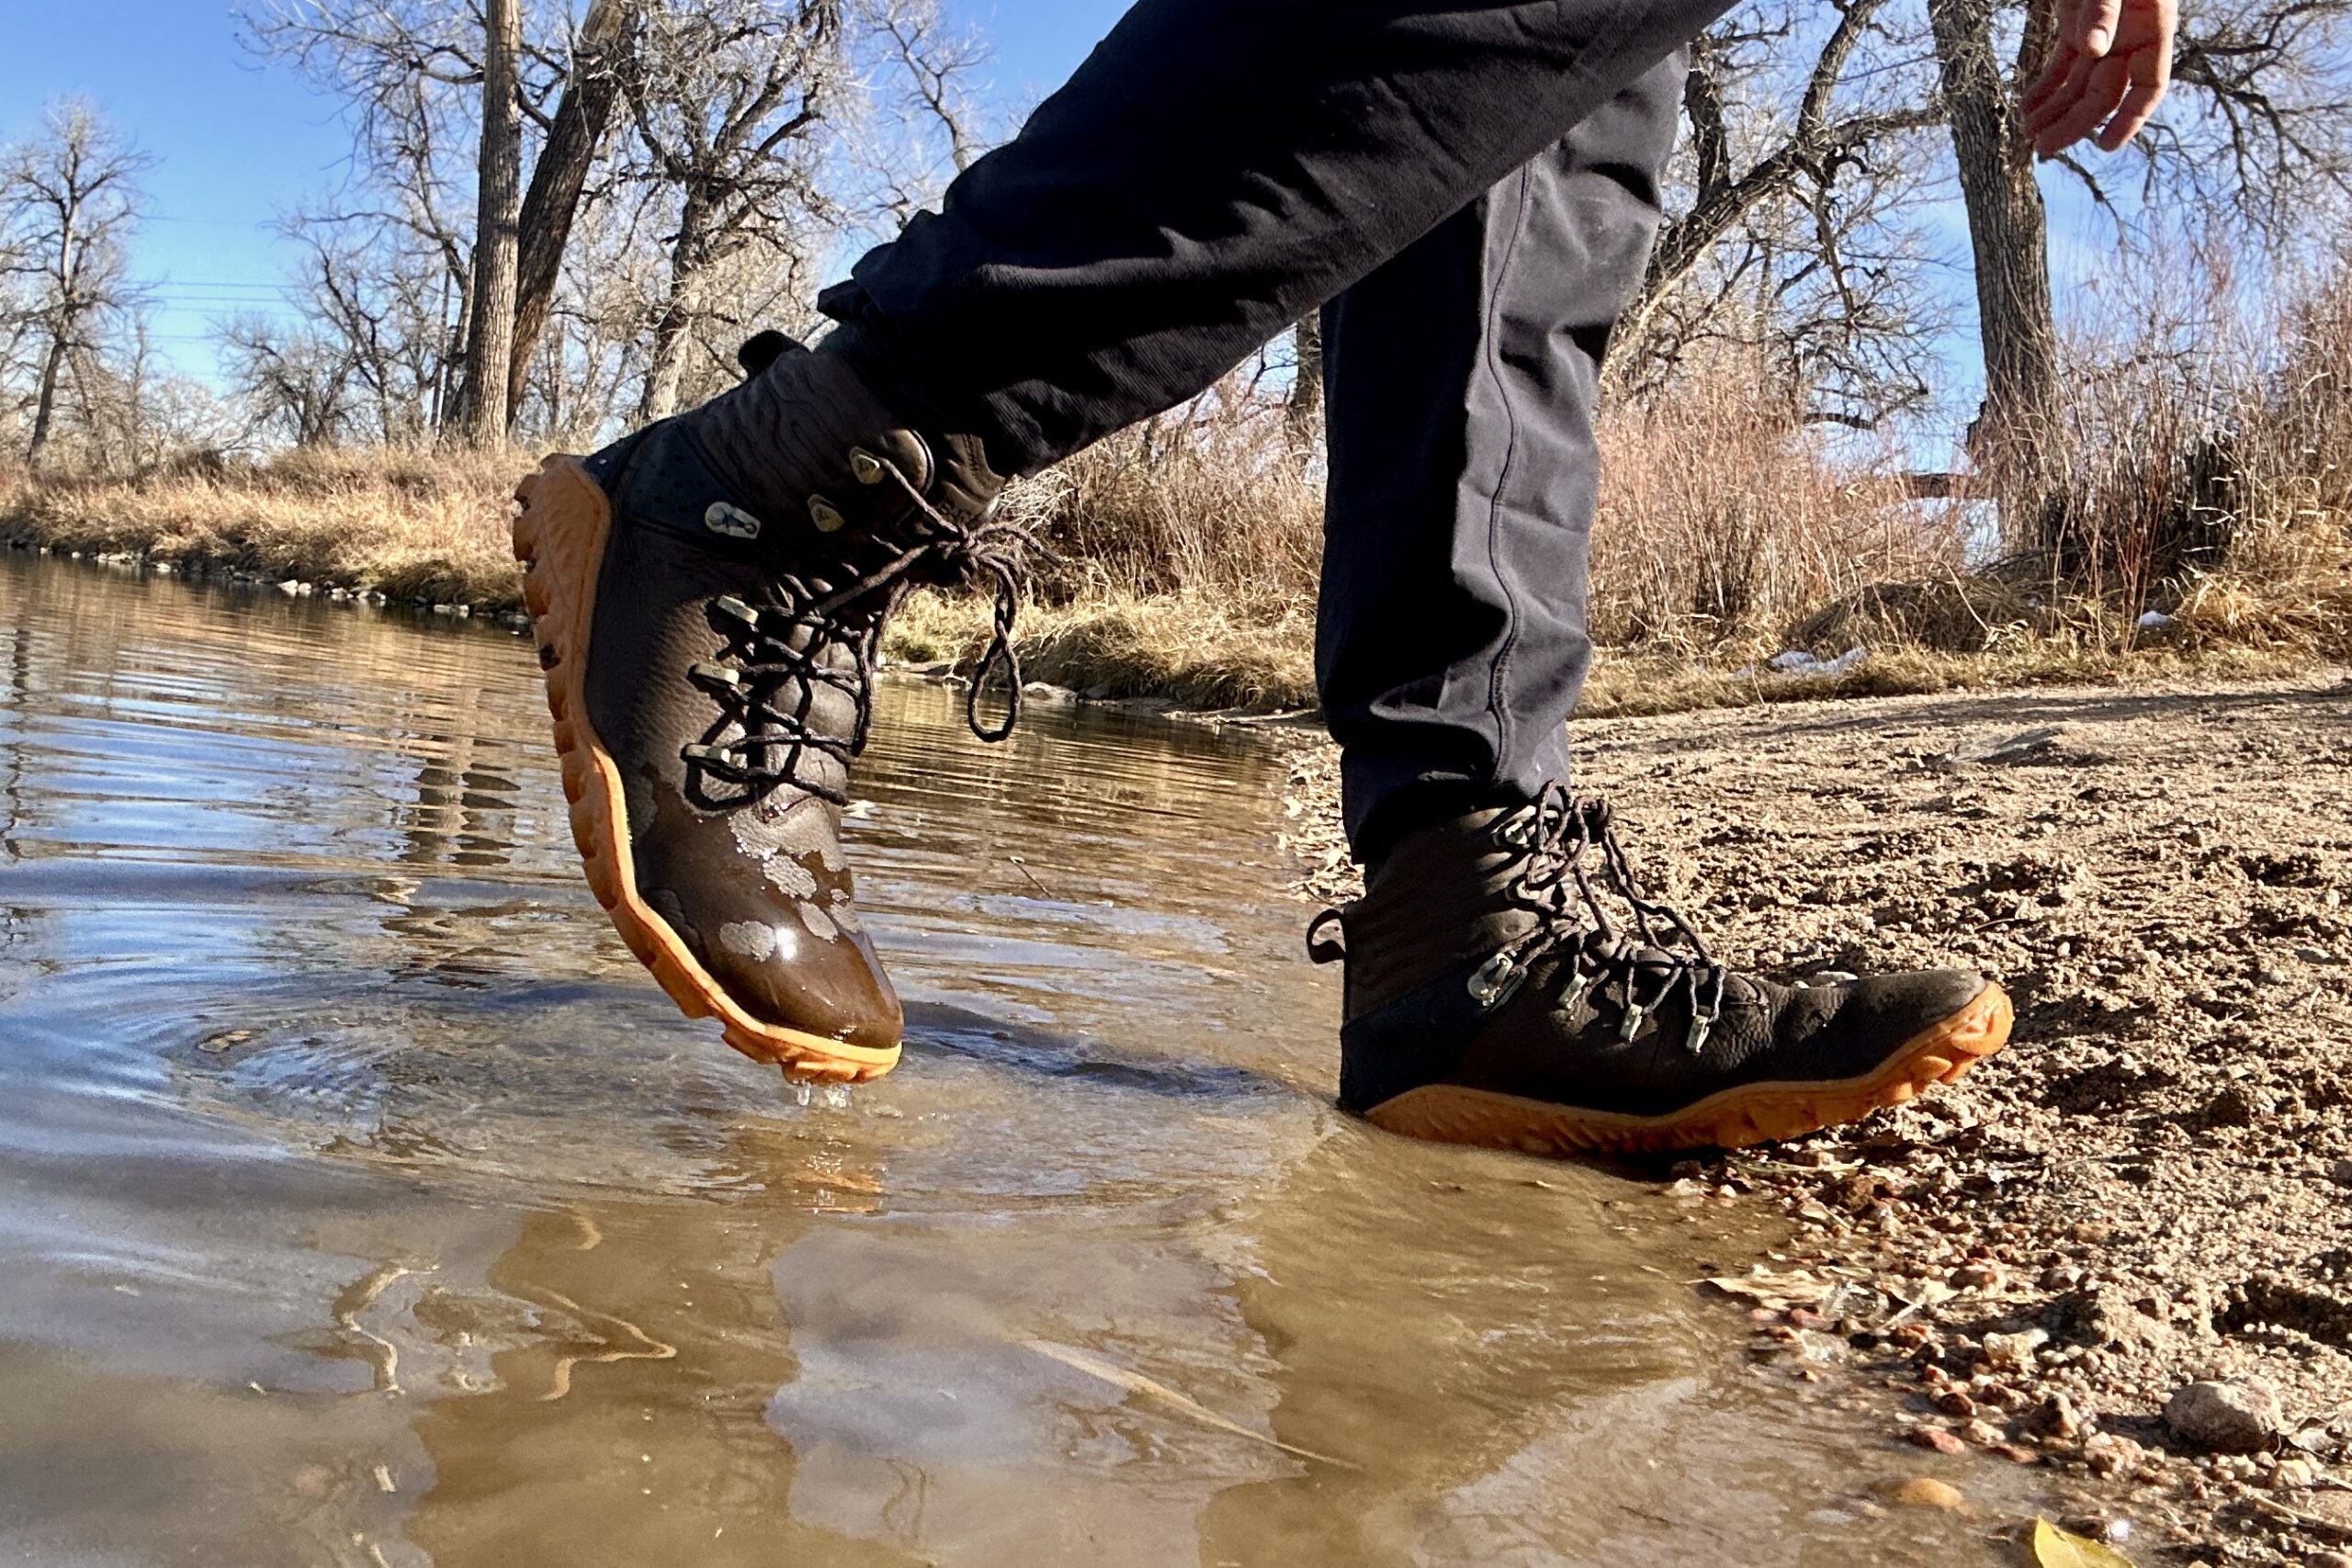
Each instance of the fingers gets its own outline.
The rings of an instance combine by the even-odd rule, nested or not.
[[[2115,152],[2130,142],[2148,122],[2168,89],[2170,60],[2168,51],[2149,51],[2133,57],[2130,89],[2118,111],[2098,138],[2098,144],[2103,151]]]
[[[2071,0],[2047,64],[2019,103],[2020,120],[2039,156],[2048,158],[2089,136],[2106,152],[2120,149],[2145,127],[2167,91],[2177,18],[2177,0]]]
[[[2095,134],[2097,145],[2109,152],[2122,148],[2145,127],[2168,90],[2170,68],[2169,53],[2159,50],[2142,50],[2096,62],[2077,55],[2057,86],[2046,92],[2037,85],[2034,107],[2021,118],[2038,155],[2046,159]]]
[[[2090,97],[2095,73],[2109,63],[2070,51],[2067,71],[2023,125],[2039,155],[2046,157],[2067,145],[2080,134],[2059,136],[2059,128],[2084,115],[2087,105],[2092,126],[2104,117]]]
[[[2120,107],[2131,85],[2130,59],[2111,57],[2088,62],[2080,89],[2071,102],[2057,106],[2035,138],[2036,151],[2046,157],[2093,134]]]
[[[2120,0],[2082,0],[2081,4],[2071,6],[2061,21],[2061,36],[2067,44],[2093,58],[2105,57],[2113,43],[2120,17]]]
[[[2081,96],[2093,62],[2068,47],[2052,62],[2048,72],[2029,96],[2030,107],[2021,104],[2023,124],[2029,135],[2038,138],[2042,129],[2064,114]]]

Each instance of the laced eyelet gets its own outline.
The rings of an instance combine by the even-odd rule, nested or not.
[[[784,782],[844,806],[848,798],[831,768],[804,766],[811,758],[829,759],[843,769],[865,746],[872,719],[872,680],[885,618],[915,582],[979,582],[994,592],[994,629],[966,701],[967,721],[979,739],[997,741],[1010,734],[1020,715],[1021,672],[1013,629],[1026,554],[1035,545],[1025,527],[966,525],[941,513],[917,494],[918,522],[929,525],[905,539],[879,534],[860,540],[843,555],[888,553],[846,582],[813,584],[788,574],[766,579],[774,602],[762,609],[731,593],[709,601],[710,619],[729,643],[714,659],[690,665],[687,676],[719,709],[718,720],[681,755],[711,781],[755,792]],[[847,697],[854,715],[847,727],[818,727],[814,703],[825,688]],[[1001,678],[1008,705],[1001,724],[984,723],[978,699],[992,676]],[[808,513],[818,528],[837,532],[848,523],[841,509],[820,494],[809,497]]]
[[[1577,801],[1560,784],[1552,784],[1536,801],[1495,821],[1492,841],[1519,860],[1503,891],[1510,903],[1535,919],[1532,928],[1494,956],[1470,982],[1474,998],[1505,972],[1523,976],[1544,954],[1556,954],[1568,973],[1553,1008],[1564,1014],[1604,982],[1617,987],[1623,1008],[1617,1032],[1627,1043],[1679,998],[1687,996],[1691,1018],[1684,1038],[1694,1055],[1702,1046],[1722,1011],[1725,976],[1694,930],[1674,908],[1645,891],[1617,839],[1608,807],[1600,801]],[[1632,918],[1622,930],[1600,897],[1603,886],[1618,897]],[[1642,997],[1645,976],[1655,995]]]
[[[1512,955],[1507,951],[1495,953],[1469,978],[1466,987],[1469,995],[1481,1009],[1490,1010],[1505,1000],[1517,989],[1522,976]]]

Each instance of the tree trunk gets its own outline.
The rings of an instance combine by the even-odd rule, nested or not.
[[[691,344],[689,313],[674,300],[655,323],[652,351],[644,383],[639,412],[639,423],[649,423],[666,419],[676,412],[686,357]]]
[[[2012,85],[1994,50],[1994,0],[1930,0],[1929,13],[1973,248],[1987,396],[1971,441],[1973,466],[1990,479],[2013,545],[2039,542],[2015,536],[2040,514],[2054,472],[2060,416],[2058,347],[2049,270],[2046,211],[2033,169],[2032,150],[2017,115]],[[2019,56],[2022,65],[2039,61],[2050,37],[2046,7],[2032,6]]]
[[[1285,411],[1289,433],[1293,443],[1304,451],[1311,447],[1320,424],[1325,391],[1325,358],[1319,313],[1310,313],[1298,321],[1295,328],[1296,369],[1291,395]]]
[[[43,360],[34,419],[27,451],[27,467],[39,469],[51,435],[57,394],[67,342],[66,333],[61,329],[52,338]]]
[[[460,433],[470,445],[486,448],[503,445],[515,324],[517,248],[521,175],[522,121],[516,79],[521,48],[519,0],[487,0],[485,66],[482,93],[482,129],[479,164],[479,208],[473,263],[472,313],[458,412]]]
[[[581,30],[564,91],[520,209],[518,276],[506,415],[510,430],[525,395],[529,369],[552,303],[584,185],[603,144],[618,95],[629,29],[634,21],[634,0],[594,0]]]
[[[693,333],[701,319],[704,265],[708,254],[710,209],[690,190],[681,209],[676,234],[671,243],[669,297],[654,326],[651,354],[640,397],[639,417],[641,423],[663,420],[676,412],[686,363],[693,345]]]

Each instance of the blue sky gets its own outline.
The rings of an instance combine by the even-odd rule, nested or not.
[[[155,292],[160,344],[181,368],[208,378],[213,367],[207,326],[223,314],[285,310],[278,286],[291,254],[272,229],[277,215],[338,183],[349,143],[332,101],[311,92],[289,70],[261,66],[240,46],[229,0],[0,0],[0,141],[31,128],[45,103],[66,94],[85,94],[160,163],[146,180],[153,213],[134,244],[135,270]],[[947,0],[952,14],[982,28],[997,55],[987,73],[995,96],[1030,104],[1060,83],[1125,8],[1125,0]]]

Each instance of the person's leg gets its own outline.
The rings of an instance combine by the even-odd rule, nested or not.
[[[895,1063],[902,1017],[886,976],[856,922],[838,830],[848,771],[871,723],[869,671],[884,622],[912,583],[982,580],[999,590],[1004,668],[1021,534],[991,512],[1002,483],[1199,391],[1239,358],[1434,226],[1638,79],[1709,23],[1726,0],[1144,0],[1018,137],[959,176],[939,213],[920,218],[826,300],[843,326],[810,353],[773,338],[745,357],[749,378],[726,395],[583,460],[556,459],[528,487],[516,536],[584,867],[622,935],[687,1011],[718,1015],[732,1043],[801,1072],[865,1078]]]
[[[866,255],[825,305],[850,326],[834,337],[889,404],[926,429],[978,433],[998,472],[1027,473],[1193,394],[1298,318],[1364,276],[1644,77],[1726,9],[1726,0],[1555,0],[1537,5],[1425,0],[1313,4],[1304,0],[1142,0],[1013,141],[978,160],[953,184],[939,213],[918,215],[899,238]]]
[[[1617,318],[1637,293],[1661,216],[1659,183],[1675,138],[1686,57],[1678,51],[1578,124],[1566,137],[1329,304],[1324,310],[1330,479],[1317,665],[1328,721],[1342,747],[1347,825],[1360,858],[1372,861],[1406,831],[1482,806],[1528,801],[1568,768],[1565,726],[1589,662],[1586,627],[1587,548],[1598,477],[1592,416],[1601,358]]]
[[[911,583],[987,578],[1000,590],[999,642],[1012,617],[1018,527],[991,518],[1001,474],[1035,468],[1196,391],[1299,315],[1369,273],[1632,87],[1713,17],[1721,0],[1311,5],[1305,0],[1146,0],[1021,137],[960,178],[944,211],[866,259],[831,305],[845,325],[816,351],[783,354],[727,396],[585,460],[554,459],[527,489],[516,534],[583,864],[626,941],[689,1013],[719,1015],[733,1044],[804,1074],[868,1078],[898,1059],[900,1010],[855,919],[839,832],[847,767],[867,733],[871,660],[886,618]],[[1375,873],[1364,899],[1315,926],[1315,956],[1348,955],[1341,1103],[1392,1131],[1532,1148],[1658,1147],[1787,1135],[1895,1101],[1999,1046],[2008,1004],[1977,976],[1949,971],[1795,990],[1725,971],[1672,911],[1642,893],[1598,803],[1570,801],[1555,780],[1530,805],[1472,813],[1408,835]],[[1543,572],[1544,534],[1513,529],[1485,570],[1516,594]],[[1486,488],[1544,521],[1563,513],[1513,485],[1510,445]],[[1566,705],[1558,671],[1496,705]],[[1573,617],[1574,587],[1543,591],[1554,631]],[[1555,430],[1534,446],[1555,465],[1570,446]],[[1521,404],[1488,389],[1505,421]],[[1614,919],[1595,880],[1618,889]]]
[[[1640,881],[1601,802],[1568,794],[1566,723],[1588,666],[1586,550],[1599,477],[1591,413],[1611,329],[1638,288],[1659,217],[1657,186],[1674,132],[1681,62],[1669,58],[1579,121],[1566,137],[1332,302],[1324,314],[1332,461],[1317,674],[1343,760],[1348,829],[1367,870],[1366,896],[1311,928],[1313,956],[1346,961],[1340,1103],[1384,1128],[1415,1136],[1551,1152],[1674,1148],[1789,1136],[1864,1114],[1964,1071],[2006,1041],[2010,1006],[1999,989],[1968,970],[1919,972],[1792,987],[1718,964],[1694,929]]]

